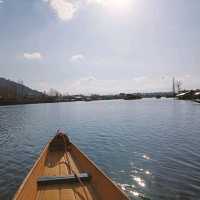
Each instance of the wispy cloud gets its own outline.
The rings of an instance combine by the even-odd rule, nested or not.
[[[43,55],[42,57],[41,53],[37,52],[32,52],[34,53],[24,53],[23,55],[24,59],[33,60],[39,60],[43,59]]]
[[[78,8],[74,1],[73,2],[68,0],[43,0],[43,1],[48,3],[49,5],[54,11],[58,17],[60,19],[64,21],[68,21],[72,19]]]
[[[82,54],[75,54],[77,55],[73,55],[70,59],[70,62],[81,62],[85,60],[85,56]]]
[[[4,3],[4,1],[2,0],[0,0],[0,4]]]

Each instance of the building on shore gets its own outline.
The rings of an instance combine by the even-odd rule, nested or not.
[[[176,95],[176,98],[180,100],[189,100],[200,99],[200,90],[192,90],[188,91],[184,91]]]

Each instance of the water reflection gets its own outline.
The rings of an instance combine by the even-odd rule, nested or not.
[[[55,104],[28,105],[24,106],[0,107],[0,195],[0,199],[5,200],[9,200],[36,159],[42,148],[53,135],[58,128],[66,131],[74,142],[108,175],[129,195],[131,199],[174,200],[199,200],[200,192],[200,158],[199,154],[200,150],[200,138],[199,134],[200,126],[200,107],[195,106],[190,102],[167,100],[163,99],[159,101],[148,99],[137,101],[104,101],[85,103],[84,102]]]
[[[150,157],[144,154],[142,157],[147,160],[150,160]]]
[[[150,175],[151,174],[150,171],[146,170],[145,173],[146,175]]]
[[[136,183],[142,187],[145,187],[146,186],[145,181],[140,177],[136,177],[138,176],[131,175],[131,176]]]

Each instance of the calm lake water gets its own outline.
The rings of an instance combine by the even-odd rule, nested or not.
[[[122,100],[112,101],[83,102],[31,105],[24,105],[0,107],[0,199],[6,200],[11,198],[38,156],[42,148],[55,133],[57,129],[61,129],[68,133],[72,141],[83,151],[109,176],[129,195],[131,199],[172,200],[200,200],[200,104],[184,101],[180,101],[169,99],[145,99],[134,101],[124,101]]]

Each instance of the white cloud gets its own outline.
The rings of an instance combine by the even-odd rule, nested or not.
[[[78,8],[78,7],[74,2],[67,0],[43,0],[43,1],[48,3],[49,5],[55,12],[60,19],[64,21],[68,21],[72,19]]]
[[[70,58],[70,62],[81,62],[85,60],[85,56],[82,54],[76,54],[78,55],[74,55]]]
[[[114,12],[118,13],[119,11],[121,12],[122,10],[127,12],[132,6],[132,0],[42,0],[43,2],[48,3],[48,4],[53,11],[54,9],[55,14],[59,17],[58,18],[64,21],[68,21],[72,19],[73,19],[74,16],[82,7],[86,7],[92,5],[97,5],[106,8],[111,11]]]
[[[24,53],[23,56],[25,59],[32,60],[40,60],[44,57],[40,54],[42,53],[36,52],[32,52],[34,53]]]
[[[2,0],[0,0],[0,4],[4,3],[4,1]]]

